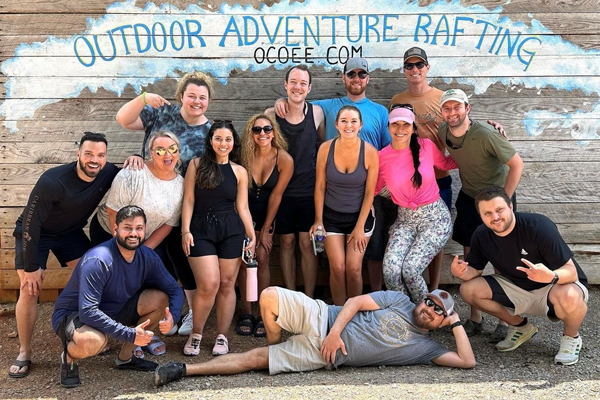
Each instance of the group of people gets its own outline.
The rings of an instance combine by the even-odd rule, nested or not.
[[[145,131],[141,154],[126,159],[121,170],[106,161],[107,141],[103,134],[87,133],[81,138],[76,162],[45,171],[35,186],[14,231],[17,245],[15,266],[22,282],[16,313],[21,349],[9,372],[10,377],[24,377],[30,372],[32,335],[48,252],[52,250],[61,264],[75,270],[56,303],[52,326],[62,341],[61,384],[69,388],[80,384],[77,361],[106,350],[108,336],[125,342],[114,361],[118,369],[155,370],[157,386],[190,375],[225,374],[268,368],[270,373],[313,370],[333,365],[402,365],[424,363],[470,368],[476,364],[468,337],[482,332],[482,311],[499,318],[497,350],[512,351],[535,335],[537,329],[523,314],[542,315],[565,322],[564,333],[555,363],[576,364],[582,344],[578,331],[587,311],[587,279],[553,223],[541,214],[516,213],[516,191],[524,163],[497,123],[472,121],[470,100],[460,88],[441,91],[428,85],[429,60],[424,49],[414,47],[405,52],[403,69],[409,89],[393,97],[387,108],[365,97],[371,71],[365,58],[350,58],[341,75],[347,92],[345,97],[306,102],[312,83],[309,68],[297,64],[287,70],[284,83],[287,96],[249,119],[240,138],[230,120],[209,120],[205,114],[213,93],[210,77],[198,72],[184,75],[177,86],[175,105],[159,95],[145,92],[121,107],[116,120],[126,129]],[[217,336],[211,354],[222,356],[200,364],[171,363],[161,366],[142,358],[145,350],[159,356],[167,349],[154,330],[174,335],[186,295],[190,310],[178,332],[189,336],[182,353],[192,356],[199,354],[205,324],[215,304]],[[470,319],[463,324],[454,310],[454,301],[448,292],[438,289],[444,246],[450,236],[464,247],[464,259],[454,258],[450,272],[462,281],[461,296],[472,307]],[[242,295],[242,311],[235,330],[240,335],[266,336],[268,345],[242,354],[230,354],[227,337],[236,309],[236,279]],[[322,231],[330,270],[331,306],[314,298],[318,263],[312,240]],[[242,252],[255,253],[258,264],[259,314],[257,318],[245,296],[246,268],[241,262]],[[270,287],[269,262],[274,233],[279,235],[281,266],[286,289]],[[432,341],[427,331],[450,325],[458,348],[453,352]],[[453,225],[450,213],[452,194],[449,170],[458,168],[462,187],[456,202],[457,217]],[[301,252],[304,293],[296,292],[296,234]],[[363,295],[362,264],[366,259],[372,293]],[[100,202],[90,226],[91,242],[82,230]],[[480,276],[489,261],[495,267],[495,275]],[[295,335],[281,344],[282,329]],[[429,286],[422,277],[429,267]]]

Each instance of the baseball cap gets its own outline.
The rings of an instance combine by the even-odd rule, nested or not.
[[[408,123],[413,124],[415,120],[415,114],[409,110],[405,108],[395,108],[391,111],[390,111],[388,119],[389,123],[393,123],[399,121],[403,121]]]
[[[459,89],[449,89],[442,94],[440,101],[440,108],[446,102],[451,100],[461,102],[465,104],[469,104],[469,100],[465,92]]]
[[[344,67],[344,75],[347,71],[351,71],[355,69],[360,69],[366,71],[368,74],[369,70],[368,63],[364,58],[357,57],[353,57],[353,58],[348,59]]]
[[[416,57],[421,59],[427,63],[428,61],[427,55],[425,51],[422,49],[418,47],[413,47],[409,49],[404,53],[404,62],[408,61],[406,60],[412,57]]]
[[[437,289],[429,293],[425,296],[437,299],[441,303],[446,315],[450,315],[454,310],[454,301],[451,295],[446,291],[439,289]]]

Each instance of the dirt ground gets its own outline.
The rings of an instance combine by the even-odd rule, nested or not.
[[[562,324],[554,324],[543,318],[531,318],[539,328],[539,334],[514,352],[499,353],[487,341],[488,333],[471,339],[478,364],[473,370],[462,370],[433,366],[355,368],[341,368],[336,371],[321,371],[270,376],[265,372],[253,372],[236,376],[194,377],[170,384],[159,389],[153,387],[153,373],[117,370],[113,367],[118,343],[111,340],[112,351],[108,354],[79,362],[83,385],[74,389],[63,389],[59,383],[59,357],[61,346],[50,325],[53,302],[40,305],[34,343],[33,367],[29,376],[23,379],[10,379],[7,375],[8,368],[18,351],[18,339],[8,337],[15,329],[14,304],[0,305],[0,399],[150,399],[156,400],[179,399],[363,399],[528,399],[600,399],[600,312],[600,287],[590,290],[589,311],[581,331],[583,339],[583,348],[578,365],[566,367],[553,365],[553,358],[558,349]],[[191,359],[180,352],[187,338],[176,335],[164,338],[168,348],[167,355],[146,357],[162,364],[168,361],[198,362],[212,358],[210,354],[214,340],[214,316],[210,318],[205,332],[200,355]],[[265,343],[264,339],[242,337],[234,334],[233,327],[228,337],[232,352],[241,352]],[[443,329],[432,334],[435,339],[453,349],[453,337],[449,330]],[[467,306],[458,300],[457,309],[464,320],[467,316]],[[492,318],[486,318],[484,329],[490,333],[496,325]],[[449,291],[458,298],[456,286]]]

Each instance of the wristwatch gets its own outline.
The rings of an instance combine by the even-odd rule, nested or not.
[[[450,326],[451,330],[455,328],[455,327],[462,326],[463,326],[463,325],[462,321],[457,321],[453,323]]]
[[[558,282],[559,278],[558,274],[554,270],[554,277],[550,283],[551,284],[556,284]]]

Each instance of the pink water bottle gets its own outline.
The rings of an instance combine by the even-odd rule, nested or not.
[[[250,302],[254,302],[258,300],[258,292],[257,273],[258,263],[254,257],[251,251],[243,251],[242,256],[243,261],[246,265],[246,301]],[[249,241],[247,238],[244,244],[245,246]]]

